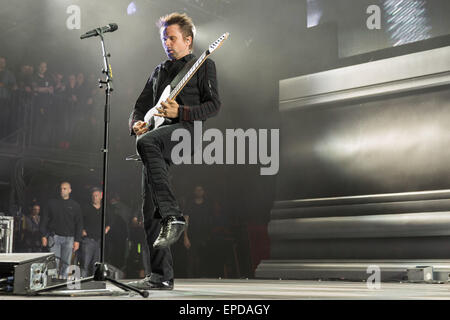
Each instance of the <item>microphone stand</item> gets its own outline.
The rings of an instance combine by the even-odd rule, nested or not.
[[[145,298],[149,296],[148,290],[140,290],[127,285],[109,277],[109,270],[107,265],[104,261],[105,255],[105,232],[106,222],[105,215],[107,204],[106,198],[107,196],[108,158],[110,110],[110,95],[113,90],[112,83],[112,74],[110,65],[108,59],[111,55],[106,52],[102,29],[97,27],[96,31],[101,40],[101,44],[103,59],[103,66],[102,73],[105,74],[105,80],[99,78],[99,87],[101,88],[105,87],[104,130],[104,140],[102,152],[103,152],[103,193],[102,202],[101,225],[100,261],[95,263],[95,268],[94,275],[92,276],[69,282],[70,285],[92,281],[108,281],[120,288],[126,291],[133,291],[138,293]],[[37,294],[37,293],[49,291],[67,286],[68,282],[56,285],[37,290],[33,292]]]

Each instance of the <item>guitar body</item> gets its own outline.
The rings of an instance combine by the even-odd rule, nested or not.
[[[156,109],[161,107],[161,102],[167,101],[166,100],[170,97],[171,89],[171,88],[169,84],[164,90],[159,99],[156,105],[147,112],[144,118],[144,120],[151,131],[157,128],[166,122],[166,121],[169,122],[169,120],[163,117],[158,116],[154,116],[160,112]]]

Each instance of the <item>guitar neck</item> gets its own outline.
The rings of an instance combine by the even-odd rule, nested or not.
[[[171,92],[169,96],[171,100],[175,99],[184,87],[204,62],[206,59],[210,54],[208,50],[201,55],[190,69],[177,85]]]

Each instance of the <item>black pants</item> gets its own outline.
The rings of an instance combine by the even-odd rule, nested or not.
[[[94,273],[94,266],[96,262],[100,261],[100,239],[96,239],[84,237],[82,240],[80,248],[80,252],[81,256],[80,255],[81,269],[81,276],[84,277],[92,276]]]
[[[187,122],[182,122],[163,126],[139,136],[136,141],[137,147],[137,151],[143,162],[142,190],[144,226],[150,255],[151,275],[151,281],[158,282],[173,279],[173,261],[170,248],[153,249],[153,244],[159,234],[161,226],[161,219],[171,215],[180,216],[182,213],[174,194],[169,179],[169,167],[173,163],[171,157],[172,148],[180,142],[171,140],[172,132],[177,129],[187,129],[191,134],[191,155],[193,152],[193,123]]]

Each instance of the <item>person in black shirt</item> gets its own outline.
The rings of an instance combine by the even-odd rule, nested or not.
[[[71,262],[72,253],[79,249],[82,233],[82,225],[83,225],[81,209],[78,203],[70,198],[70,194],[72,190],[69,182],[62,182],[60,185],[60,199],[53,199],[49,201],[47,206],[43,211],[40,227],[42,235],[42,247],[48,247],[50,251],[55,253],[57,268],[60,269],[60,275],[63,279],[67,279],[68,269]]]
[[[34,144],[37,144],[49,146],[50,142],[54,137],[53,135],[52,102],[54,91],[53,82],[47,72],[47,62],[41,62],[38,66],[37,73],[33,78],[32,84],[35,98],[34,99],[35,103],[33,113],[33,134],[32,139]]]
[[[184,234],[184,245],[187,250],[187,272],[189,278],[195,278],[202,277],[215,278],[225,276],[224,267],[233,263],[234,257],[233,247],[234,241],[229,228],[229,223],[224,215],[221,214],[220,207],[217,202],[208,197],[207,193],[202,185],[196,185],[194,189],[194,197],[186,202],[185,214],[188,226]]]
[[[151,273],[142,280],[129,284],[142,289],[173,289],[173,263],[170,247],[184,231],[185,221],[170,184],[168,174],[169,166],[173,163],[171,157],[171,151],[177,142],[171,140],[172,131],[180,128],[188,130],[193,138],[193,129],[195,119],[203,121],[217,114],[221,105],[218,94],[215,63],[211,59],[207,59],[193,76],[175,100],[168,100],[162,103],[158,116],[170,119],[171,123],[150,131],[143,120],[145,115],[158,101],[165,87],[170,83],[186,64],[195,57],[192,53],[195,28],[191,19],[185,14],[173,13],[160,18],[158,23],[163,47],[169,59],[156,67],[146,84],[136,103],[133,111],[130,116],[129,123],[131,134],[137,136],[136,143],[138,152],[143,162],[143,209],[144,222],[148,245],[150,251]]]
[[[23,227],[23,238],[24,252],[42,252],[42,245],[41,238],[42,238],[40,230],[40,211],[41,209],[39,204],[34,204],[32,207],[31,214],[28,216],[24,216]]]
[[[121,270],[125,270],[126,266],[126,257],[128,253],[128,245],[129,231],[128,227],[131,221],[131,211],[126,204],[121,201],[118,192],[112,192],[109,198],[110,202],[108,208],[108,217],[110,222],[111,230],[108,234],[105,245],[105,260],[110,264]]]
[[[65,135],[67,139],[67,144],[75,144],[82,144],[77,133],[80,131],[76,128],[80,127],[81,120],[80,119],[81,115],[80,106],[78,95],[77,82],[75,74],[69,74],[67,84],[65,92],[65,103],[61,107],[65,108],[66,114],[66,118],[64,121],[68,125],[63,127],[65,127],[66,131]]]
[[[94,263],[100,261],[100,249],[102,214],[101,199],[102,201],[102,190],[98,188],[93,188],[91,191],[91,204],[83,208],[83,222],[82,239],[80,251],[81,272],[81,276],[85,277],[93,275],[94,271]],[[110,227],[109,219],[106,220],[105,234],[109,233]],[[107,214],[105,218],[109,218]]]
[[[0,56],[0,139],[4,137],[9,134],[11,129],[11,122],[13,111],[10,101],[12,94],[17,88],[16,79],[13,73],[6,68],[6,59]]]
[[[145,274],[150,274],[150,265],[149,252],[145,235],[144,227],[142,217],[135,216],[131,219],[129,237],[129,253],[127,257],[127,268],[126,273],[128,278],[145,277]]]
[[[206,276],[207,265],[206,263],[208,256],[206,248],[211,240],[211,234],[213,226],[212,219],[213,219],[214,211],[213,203],[206,198],[205,197],[205,192],[202,186],[199,185],[194,188],[194,198],[188,201],[185,210],[185,215],[189,225],[186,231],[185,229],[183,242],[185,247],[188,251],[188,258],[187,269],[189,278],[204,277]]]
[[[22,64],[24,65],[21,65],[21,70],[17,78],[18,87],[22,95],[27,95],[25,96],[30,97],[32,93],[32,87],[33,77],[34,67],[30,65],[26,64]]]

